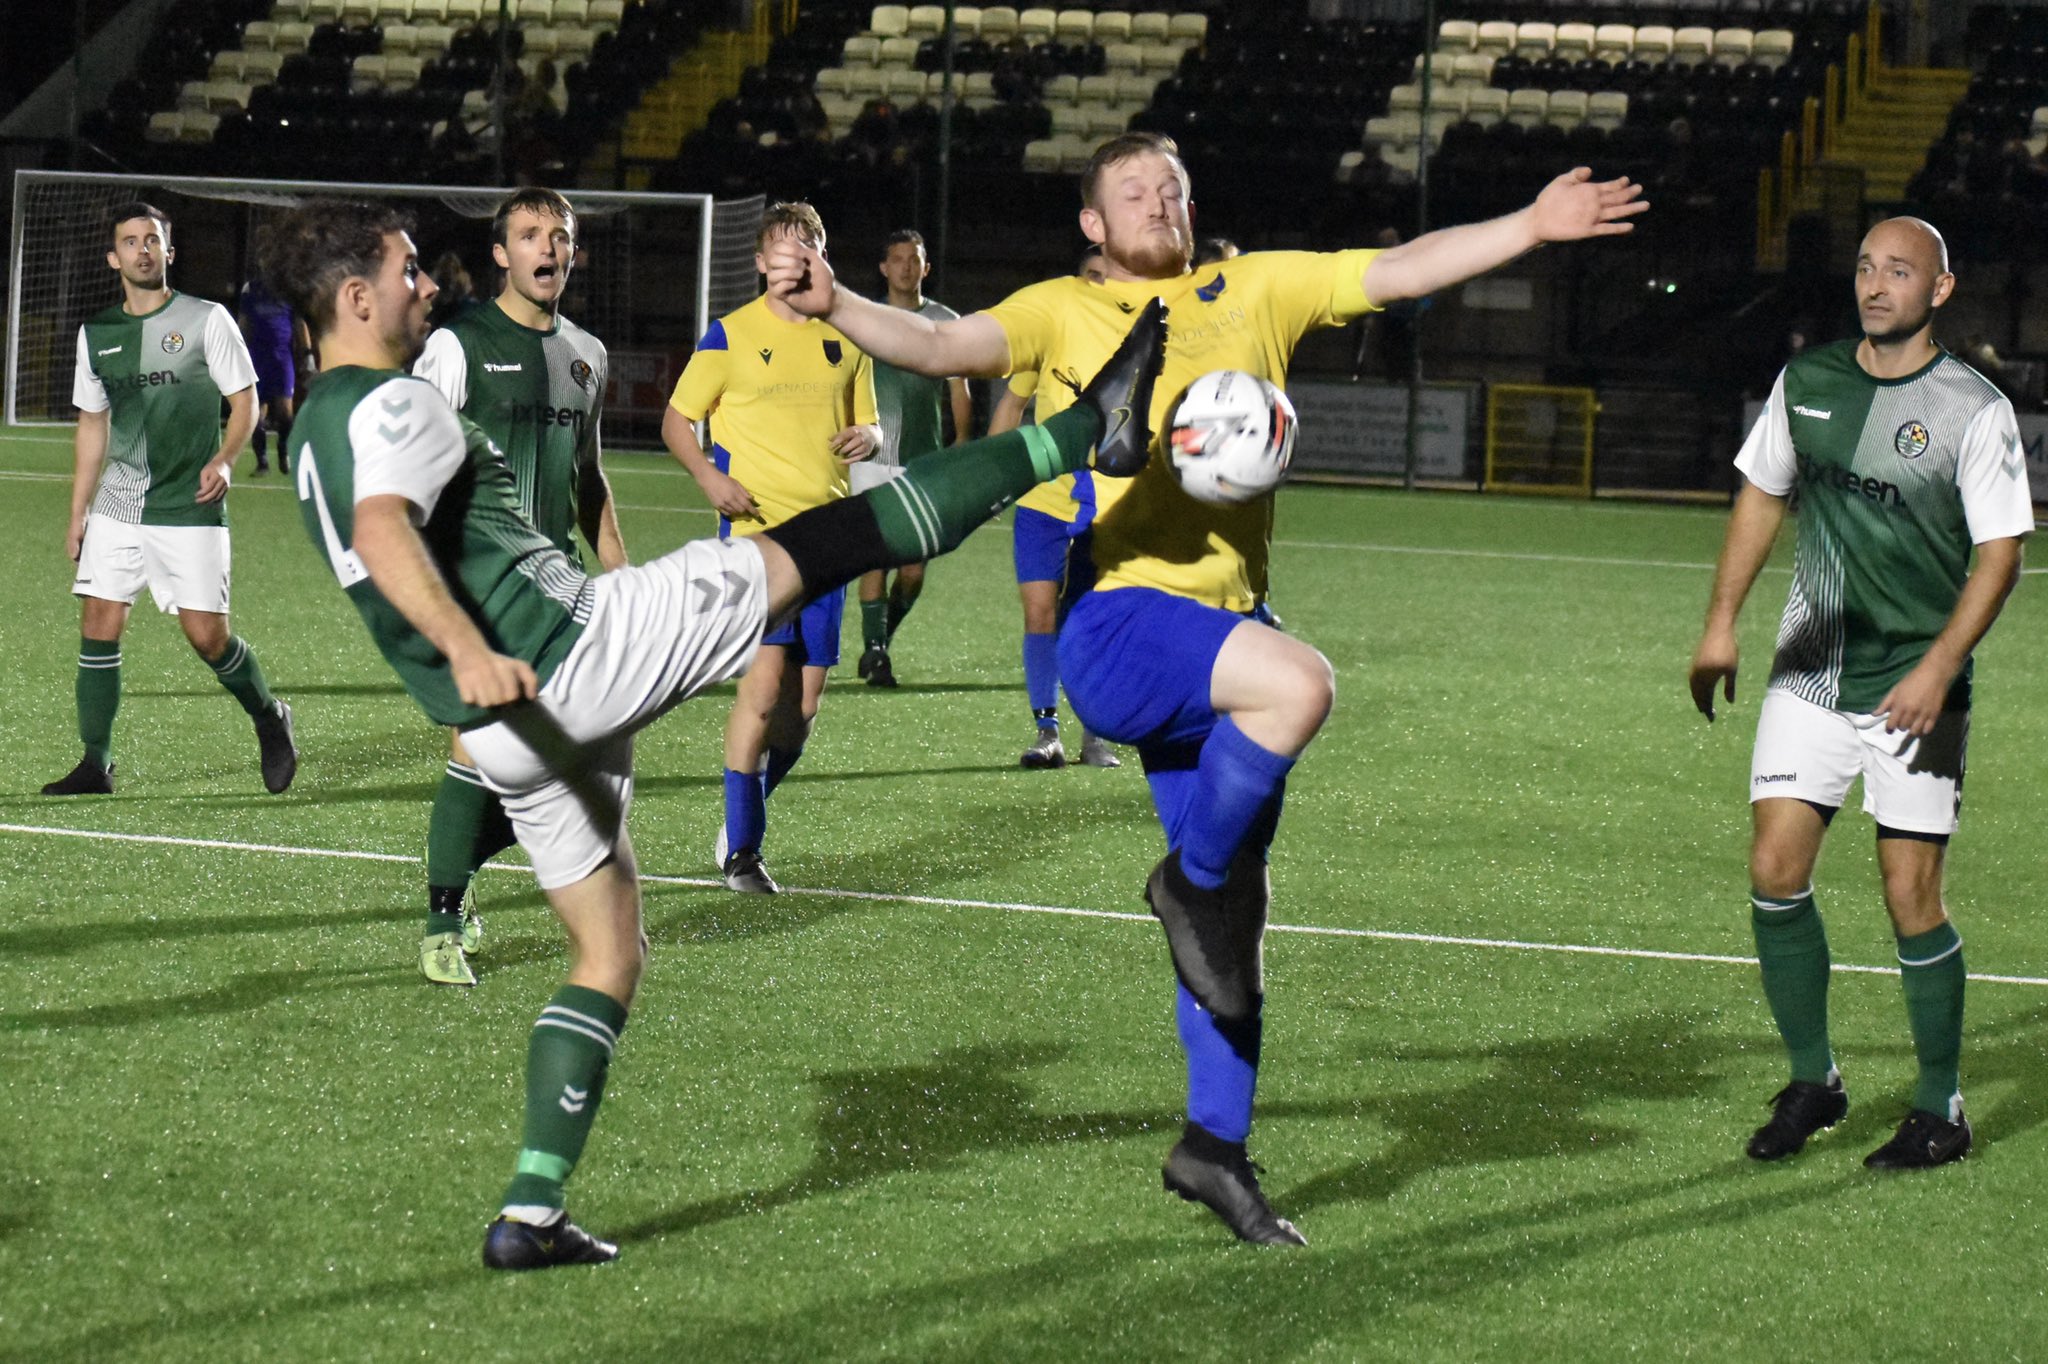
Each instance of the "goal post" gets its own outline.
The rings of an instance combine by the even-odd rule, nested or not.
[[[511,188],[132,175],[23,170],[15,176],[3,412],[10,425],[68,424],[76,418],[71,399],[78,327],[121,296],[107,261],[108,213],[127,201],[148,201],[172,219],[173,286],[233,307],[241,285],[255,273],[255,233],[266,220],[313,197],[342,197],[395,202],[416,218],[415,238],[429,272],[450,251],[464,261],[480,298],[495,296],[499,276],[490,254],[488,222]],[[759,286],[752,259],[763,199],[716,200],[710,195],[563,189],[578,216],[578,259],[561,310],[605,344],[612,358],[606,434],[621,443],[657,444],[661,409],[683,360],[713,319],[753,299]]]

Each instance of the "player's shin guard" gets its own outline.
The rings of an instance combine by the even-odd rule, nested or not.
[[[1255,825],[1282,798],[1287,775],[1296,762],[1292,756],[1273,753],[1244,735],[1227,715],[1215,725],[1203,744],[1198,766],[1198,788],[1190,804],[1181,842],[1182,866],[1190,882],[1210,888],[1221,886]]]
[[[1050,417],[1047,422],[924,456],[908,468],[904,476],[870,491],[810,509],[763,533],[787,551],[802,580],[806,597],[814,597],[872,570],[925,561],[956,548],[969,534],[1038,483],[1084,466],[1102,421],[1091,408],[1075,407]]]
[[[268,687],[255,655],[243,639],[233,635],[221,656],[207,661],[222,686],[234,696],[250,716],[264,715],[273,708],[275,700]]]
[[[1945,922],[1930,932],[1897,938],[1903,986],[1919,1069],[1912,1107],[1955,1121],[1961,1112],[1954,1102],[1959,1093],[1959,1067],[1966,977],[1961,938],[1951,923]]]
[[[1774,1018],[1787,1049],[1793,1080],[1825,1085],[1834,1067],[1828,1032],[1828,991],[1831,963],[1823,924],[1810,889],[1790,899],[1776,899],[1752,890],[1753,925],[1763,986]]]
[[[75,690],[79,734],[87,757],[105,769],[111,760],[111,736],[121,697],[121,646],[118,640],[104,641],[82,636]]]
[[[487,789],[475,768],[451,760],[436,791],[430,814],[426,868],[429,892],[428,934],[458,931],[461,925],[463,899],[477,870],[492,857],[517,842],[509,820],[497,796]]]
[[[517,1170],[504,1195],[504,1215],[520,1221],[544,1224],[563,1208],[563,1186],[579,1160],[601,1102],[610,1060],[627,1018],[627,1007],[601,991],[565,984],[543,1011],[531,1034],[527,1067],[525,1119]]]

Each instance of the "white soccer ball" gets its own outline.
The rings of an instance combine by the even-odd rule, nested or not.
[[[1187,388],[1174,413],[1168,440],[1169,459],[1183,489],[1199,501],[1228,506],[1248,502],[1273,490],[1285,479],[1291,460],[1298,420],[1287,396],[1266,380],[1237,370],[1219,370],[1203,375]]]

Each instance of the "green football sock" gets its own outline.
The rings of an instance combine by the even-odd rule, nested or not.
[[[235,696],[247,713],[253,716],[262,714],[274,708],[275,700],[267,686],[255,655],[243,639],[236,636],[231,638],[221,657],[207,661],[223,687]]]
[[[914,591],[905,593],[900,577],[892,582],[891,589],[886,601],[885,644],[893,641],[893,637],[918,600],[918,593]]]
[[[475,872],[495,854],[513,845],[516,840],[498,797],[486,788],[475,769],[451,760],[435,795],[430,815],[427,866],[430,905],[425,932],[430,934],[460,930],[462,901]]]
[[[1966,975],[1961,938],[1951,923],[1945,921],[1929,932],[1897,938],[1902,980],[1919,1069],[1912,1106],[1952,1120],[1951,1101],[1959,1092],[1959,1068]]]
[[[1788,1052],[1793,1080],[1825,1084],[1834,1067],[1828,1032],[1827,1000],[1830,972],[1830,958],[1822,921],[1810,890],[1801,896],[1780,900],[1752,891],[1753,925],[1765,994]]]
[[[531,1033],[527,1066],[525,1119],[517,1168],[504,1197],[505,1214],[521,1220],[541,1222],[563,1207],[563,1186],[580,1158],[602,1099],[610,1060],[627,1018],[627,1007],[601,991],[565,984],[542,1012]]]
[[[886,646],[888,601],[883,597],[872,601],[860,601],[860,608],[863,649],[868,650]]]
[[[1085,466],[1101,428],[1101,418],[1092,406],[1078,404],[1048,418],[1046,422],[928,454],[907,467],[904,476],[861,495],[869,503],[894,562],[922,562],[957,547],[969,533],[1037,484]]]
[[[79,733],[86,755],[104,769],[111,760],[111,734],[120,703],[121,683],[121,646],[119,640],[103,641],[81,636],[75,691]]]

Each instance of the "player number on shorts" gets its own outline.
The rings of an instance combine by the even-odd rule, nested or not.
[[[322,484],[318,478],[313,449],[309,443],[300,452],[296,467],[297,492],[301,502],[311,500],[316,511],[330,565],[344,589],[366,580],[369,575],[355,552],[343,546],[335,527]]]

